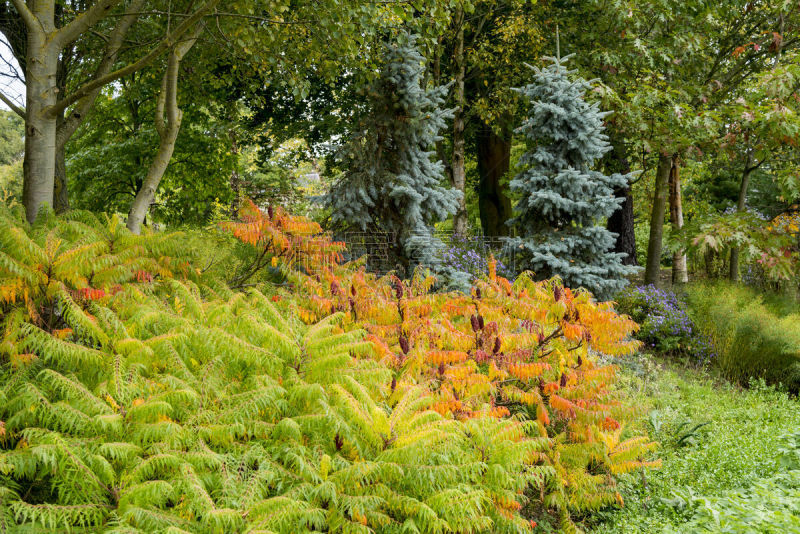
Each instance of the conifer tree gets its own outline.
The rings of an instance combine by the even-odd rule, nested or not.
[[[436,256],[443,244],[433,236],[433,224],[456,212],[460,192],[443,185],[443,163],[432,159],[434,143],[440,139],[439,133],[452,115],[452,110],[442,109],[448,86],[424,87],[423,81],[425,60],[416,48],[416,35],[403,35],[400,43],[387,44],[381,74],[367,91],[368,109],[341,154],[344,171],[324,200],[331,209],[333,223],[341,229],[386,232],[395,236],[393,255],[405,269],[409,270],[420,264],[435,267],[438,262]]]
[[[507,239],[507,251],[516,255],[518,263],[535,272],[538,279],[559,275],[568,287],[587,287],[598,299],[607,299],[626,284],[625,276],[635,271],[622,263],[623,253],[613,252],[616,235],[604,228],[604,220],[617,209],[620,202],[613,194],[615,188],[623,187],[632,176],[619,174],[607,175],[593,169],[594,164],[611,148],[604,133],[603,118],[609,113],[599,111],[597,103],[590,104],[583,98],[591,83],[581,78],[572,79],[572,73],[564,65],[567,58],[546,58],[552,63],[543,69],[533,67],[534,81],[519,91],[532,105],[531,115],[518,130],[530,141],[531,149],[521,157],[521,163],[527,167],[509,185],[519,197],[516,207],[516,217],[509,223],[516,226],[519,237]]]

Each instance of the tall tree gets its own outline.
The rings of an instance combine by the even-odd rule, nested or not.
[[[64,5],[53,0],[9,0],[16,13],[16,19],[12,19],[14,32],[24,27],[25,39],[23,64],[25,69],[26,105],[24,112],[17,107],[15,111],[24,115],[26,123],[25,173],[23,199],[28,220],[33,222],[43,202],[53,202],[58,144],[58,121],[63,120],[65,137],[69,138],[91,108],[101,88],[125,75],[145,67],[170,48],[215,7],[219,0],[209,0],[184,10],[187,16],[173,27],[168,25],[152,47],[124,66],[115,65],[119,50],[130,27],[141,16],[143,8],[151,3],[140,0],[99,0],[69,7],[78,9],[64,11]],[[64,50],[78,40],[87,38],[101,22],[111,22],[102,55],[93,74],[83,83],[66,95],[59,94],[57,81],[60,57]],[[57,26],[57,13],[71,13],[70,17],[61,17],[61,25]],[[8,2],[4,2],[6,13],[10,12]],[[65,119],[63,114],[68,108],[71,113]]]
[[[380,76],[368,90],[369,100],[366,113],[352,138],[343,150],[344,172],[331,189],[326,198],[333,222],[339,227],[388,232],[394,236],[394,255],[407,270],[420,263],[434,266],[437,262],[435,255],[441,244],[433,235],[433,224],[456,212],[460,195],[455,189],[443,186],[443,165],[441,161],[433,161],[433,148],[453,111],[442,108],[448,88],[443,86],[429,88],[422,85],[426,62],[416,47],[416,35],[400,35],[401,42],[386,45],[385,64]]]
[[[511,182],[511,188],[520,195],[515,221],[521,237],[507,239],[507,250],[518,258],[539,277],[560,276],[569,287],[586,287],[600,299],[608,299],[627,283],[625,276],[635,271],[622,263],[622,254],[613,252],[614,236],[600,224],[618,207],[619,201],[613,195],[614,189],[625,185],[630,176],[618,174],[606,175],[591,168],[611,148],[604,133],[602,119],[607,113],[600,112],[597,103],[589,104],[584,99],[585,92],[592,86],[583,79],[572,80],[563,60],[556,57],[546,69],[534,68],[534,82],[520,91],[532,104],[531,116],[521,128],[531,143],[531,148],[520,161],[528,167]]]

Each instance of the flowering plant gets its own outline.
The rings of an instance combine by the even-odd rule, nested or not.
[[[458,271],[468,273],[474,277],[479,278],[486,276],[489,272],[489,264],[495,252],[489,243],[480,237],[470,236],[454,236],[449,239],[448,244],[442,253],[442,263]],[[496,267],[498,275],[511,280],[514,280],[514,272],[499,259],[496,259]]]
[[[619,312],[627,314],[642,327],[635,336],[654,352],[678,356],[686,356],[701,363],[713,358],[714,354],[707,336],[702,335],[686,312],[686,304],[674,292],[648,285],[627,288],[617,296],[617,307]]]

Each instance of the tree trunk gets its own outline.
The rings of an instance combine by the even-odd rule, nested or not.
[[[741,180],[737,204],[737,212],[743,212],[746,208],[746,199],[750,176],[754,168],[752,166],[752,157],[749,152]],[[733,283],[739,281],[739,258],[740,252],[738,247],[732,247],[730,253],[729,278]]]
[[[617,235],[614,251],[625,254],[621,262],[625,265],[638,266],[634,221],[633,199],[631,185],[629,184],[622,188],[615,190],[615,197],[624,199],[619,208],[607,220],[607,229]],[[622,141],[614,136],[612,131],[610,135],[613,149],[607,161],[607,169],[613,173],[627,174],[631,172],[631,166]]]
[[[56,141],[57,121],[56,116],[48,113],[50,107],[56,103],[56,78],[58,66],[59,50],[48,37],[48,32],[53,30],[53,16],[51,3],[49,13],[36,13],[42,25],[42,31],[28,31],[26,70],[26,122],[23,199],[27,220],[32,223],[35,219],[44,203],[52,204],[53,200],[56,153]],[[49,23],[50,27],[45,27]]]
[[[670,171],[669,190],[670,218],[673,232],[679,231],[683,226],[682,201],[679,161],[673,157],[672,166]],[[683,249],[677,249],[673,255],[672,280],[673,285],[688,283],[688,278],[686,256]]]
[[[660,264],[662,248],[664,217],[667,200],[667,193],[671,168],[672,168],[672,155],[660,155],[656,172],[650,226],[650,232],[645,273],[645,284],[658,284],[660,272]]]
[[[235,159],[233,168],[231,172],[230,181],[230,185],[232,193],[232,197],[230,209],[232,218],[237,219],[241,200],[241,179],[239,171],[239,151],[237,131],[234,123],[235,117],[235,112],[232,112],[231,125],[229,132],[229,136],[231,143],[231,152]]]
[[[60,214],[68,211],[70,207],[69,203],[68,186],[66,171],[65,156],[65,146],[58,144],[56,148],[55,161],[54,189],[53,196],[53,204],[55,212]]]
[[[489,126],[484,124],[480,126],[479,130],[476,134],[476,147],[479,178],[478,196],[481,222],[484,235],[493,237],[509,235],[509,228],[506,222],[512,217],[512,208],[510,199],[501,181],[508,171],[510,166],[511,134],[506,127],[500,136]]]
[[[188,40],[177,45],[170,51],[156,107],[155,124],[160,140],[159,147],[155,157],[151,163],[142,185],[132,203],[128,217],[127,226],[130,231],[136,234],[140,233],[142,224],[149,209],[155,198],[155,193],[172,156],[182,120],[182,112],[179,108],[177,100],[179,69],[181,60],[194,44],[203,26],[199,25]]]
[[[454,89],[455,108],[453,128],[452,177],[452,184],[455,189],[461,192],[461,197],[453,221],[453,234],[459,236],[465,236],[468,228],[468,221],[465,192],[466,176],[465,166],[464,113],[465,100],[464,95],[465,66],[464,55],[464,8],[460,4],[455,13],[456,31],[456,39],[454,55],[455,84]]]

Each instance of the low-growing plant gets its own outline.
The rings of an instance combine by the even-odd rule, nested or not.
[[[686,310],[686,304],[674,292],[651,285],[628,287],[616,296],[618,312],[628,315],[641,326],[635,337],[642,341],[646,350],[665,355],[686,357],[697,363],[707,362],[714,357],[714,352],[707,337],[699,331]]]
[[[755,381],[746,388],[721,380],[713,367],[689,368],[674,360],[644,355],[631,363],[649,359],[657,362],[658,372],[648,380],[648,388],[641,388],[645,378],[628,368],[629,362],[623,362],[620,385],[636,403],[648,408],[650,416],[635,423],[648,429],[650,435],[660,443],[659,452],[663,465],[660,469],[626,474],[620,477],[618,486],[626,504],[624,508],[603,510],[591,516],[594,522],[590,531],[596,534],[647,534],[669,532],[732,532],[743,533],[770,532],[768,523],[760,520],[769,518],[769,514],[785,512],[788,493],[779,491],[774,505],[769,501],[770,495],[738,502],[740,519],[716,531],[713,521],[692,522],[696,512],[695,505],[704,506],[703,500],[710,503],[771,480],[800,462],[800,448],[782,437],[788,434],[795,435],[800,427],[800,407],[796,398],[761,381]],[[686,434],[687,421],[695,424],[707,422],[696,439],[679,442],[680,437]],[[734,506],[725,511],[713,505],[708,510],[719,510],[723,516],[734,511]],[[752,510],[754,527],[750,527],[746,520]],[[678,498],[695,503],[690,506],[681,506]]]
[[[779,451],[783,470],[772,476],[758,481],[750,486],[729,491],[717,496],[696,495],[689,491],[676,491],[671,498],[664,500],[668,505],[681,509],[690,518],[679,528],[666,530],[666,532],[726,533],[733,532],[748,532],[770,534],[800,534],[800,464],[796,461],[800,452],[800,434],[793,434],[785,438],[787,445]]]

